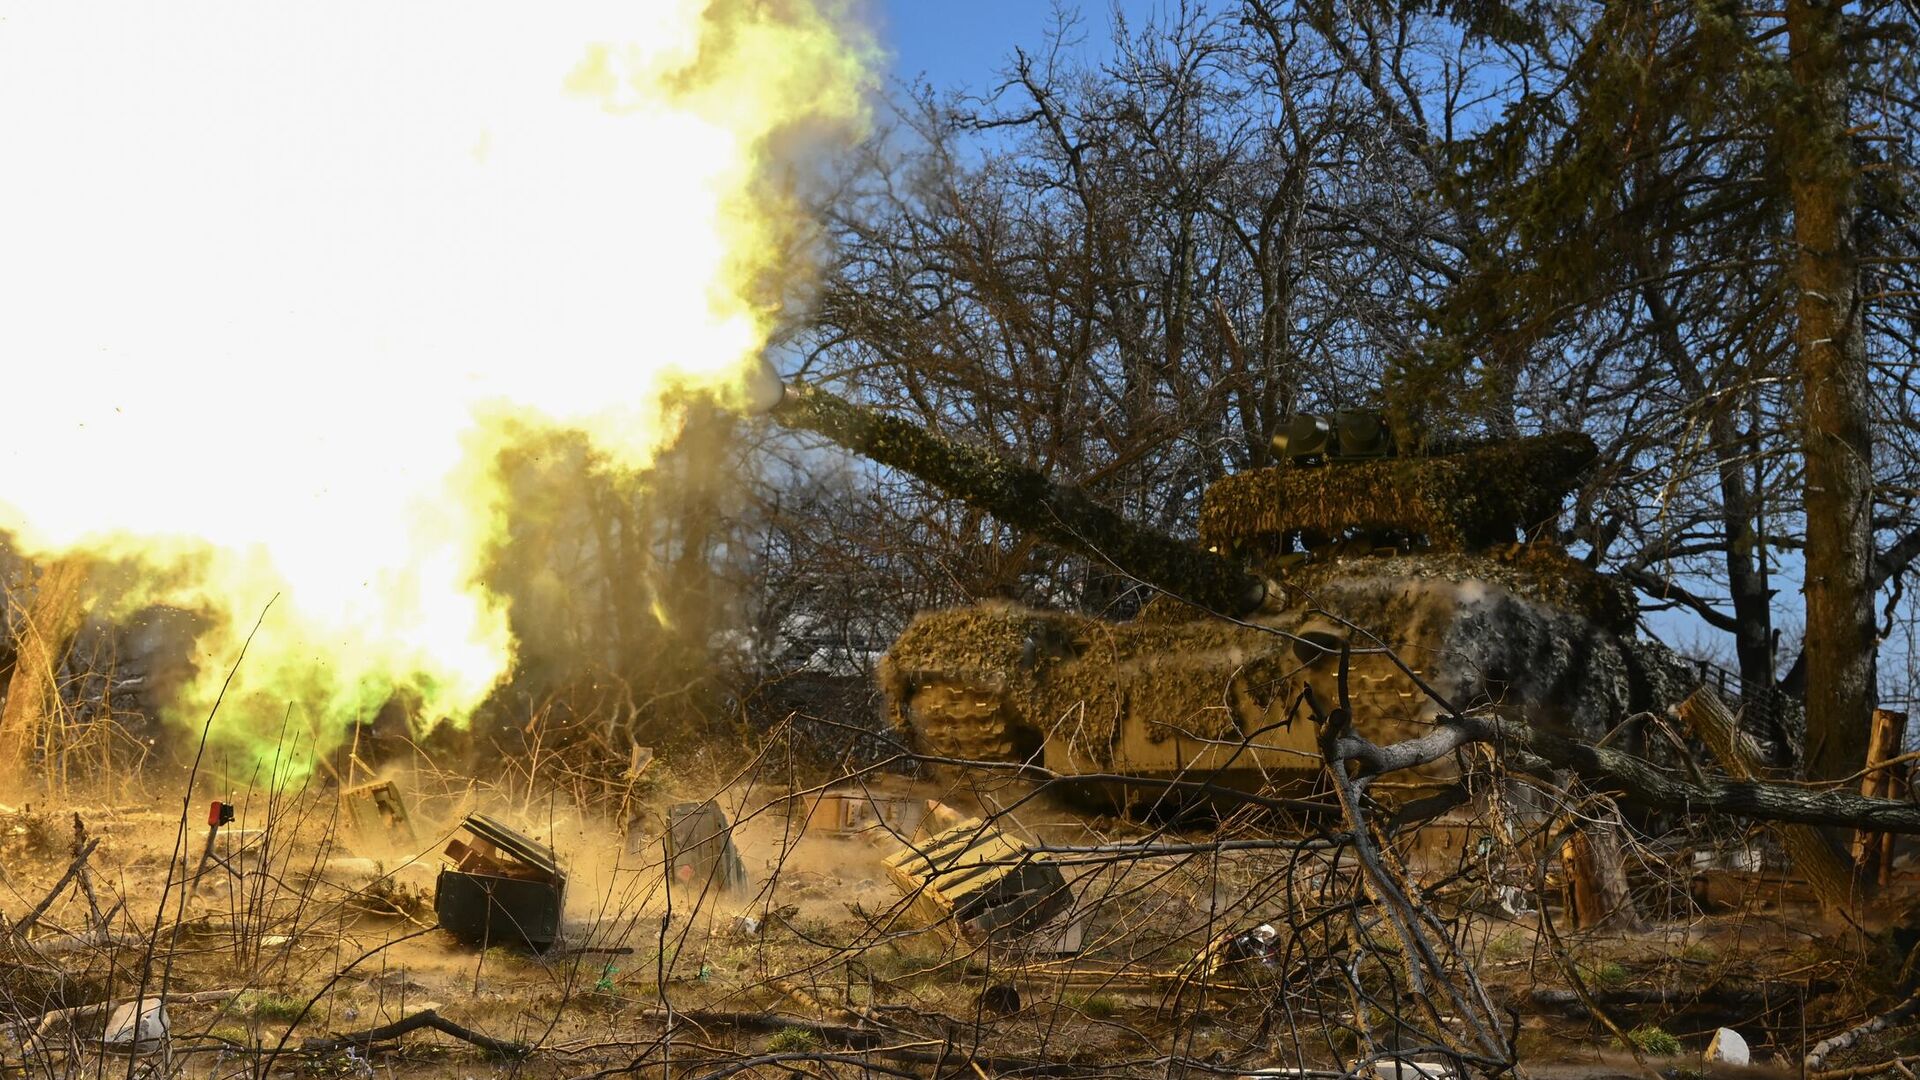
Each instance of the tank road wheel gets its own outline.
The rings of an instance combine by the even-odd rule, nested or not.
[[[982,761],[1022,761],[1034,747],[1025,746],[1008,720],[998,693],[944,683],[934,683],[917,686],[910,698],[907,711],[912,731],[925,751],[940,756]]]

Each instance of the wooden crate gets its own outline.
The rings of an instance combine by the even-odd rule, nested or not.
[[[1027,845],[975,817],[908,847],[884,859],[885,872],[910,900],[912,915],[955,939],[997,938],[1030,932],[1067,909],[1073,902],[1063,872],[1045,854],[1032,852]]]
[[[341,789],[339,796],[342,811],[357,839],[366,844],[388,843],[399,848],[411,848],[417,841],[405,800],[398,786],[391,781],[381,780]]]
[[[889,795],[857,789],[824,792],[810,799],[796,799],[806,814],[805,829],[848,836],[877,830],[899,836],[913,836],[928,813],[925,800],[904,796]]]

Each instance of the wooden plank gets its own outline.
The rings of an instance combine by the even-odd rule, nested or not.
[[[1591,842],[1584,832],[1572,832],[1562,847],[1560,855],[1567,885],[1567,904],[1573,929],[1586,929],[1598,925],[1606,913],[1592,865],[1593,855]]]
[[[1886,764],[1901,757],[1908,720],[1907,713],[1891,710],[1876,709],[1873,714],[1867,757],[1860,787],[1863,796],[1893,799],[1904,799],[1909,789],[1910,763]],[[1856,865],[1881,885],[1890,884],[1892,873],[1893,838],[1891,834],[1858,830],[1854,834],[1853,851]]]

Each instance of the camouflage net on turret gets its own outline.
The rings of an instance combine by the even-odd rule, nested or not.
[[[1480,583],[1499,586],[1519,597],[1552,608],[1575,613],[1610,631],[1624,634],[1632,631],[1639,614],[1632,591],[1621,579],[1597,572],[1551,543],[1510,544],[1483,552],[1424,552],[1398,555],[1319,559],[1287,568],[1275,577],[1286,592],[1285,608],[1305,608],[1324,603],[1327,584],[1362,577],[1417,582]],[[1143,622],[1175,623],[1211,618],[1211,614],[1162,594],[1151,600],[1136,617]]]
[[[1556,517],[1565,497],[1597,454],[1591,438],[1575,432],[1501,442],[1439,457],[1389,459],[1311,467],[1289,465],[1234,474],[1215,482],[1205,494],[1199,525],[1202,540],[1228,551],[1302,530],[1337,538],[1348,530],[1403,530],[1423,536],[1433,548],[1458,551],[1513,538],[1516,528],[1534,526]]]

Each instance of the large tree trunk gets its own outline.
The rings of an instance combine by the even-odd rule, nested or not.
[[[1799,93],[1782,111],[1778,132],[1785,153],[1794,218],[1795,346],[1804,395],[1803,432],[1805,463],[1807,772],[1811,778],[1835,779],[1851,775],[1864,765],[1872,705],[1875,635],[1872,606],[1871,451],[1868,378],[1862,338],[1857,262],[1852,240],[1855,166],[1846,132],[1846,63],[1840,39],[1842,6],[1823,0],[1788,0],[1786,11],[1791,73]]]
[[[30,758],[44,727],[58,709],[58,668],[78,630],[85,610],[83,592],[87,576],[86,562],[75,555],[56,560],[45,568],[26,614],[17,642],[17,661],[8,684],[4,707],[0,709],[0,792],[17,792],[29,770]]]

